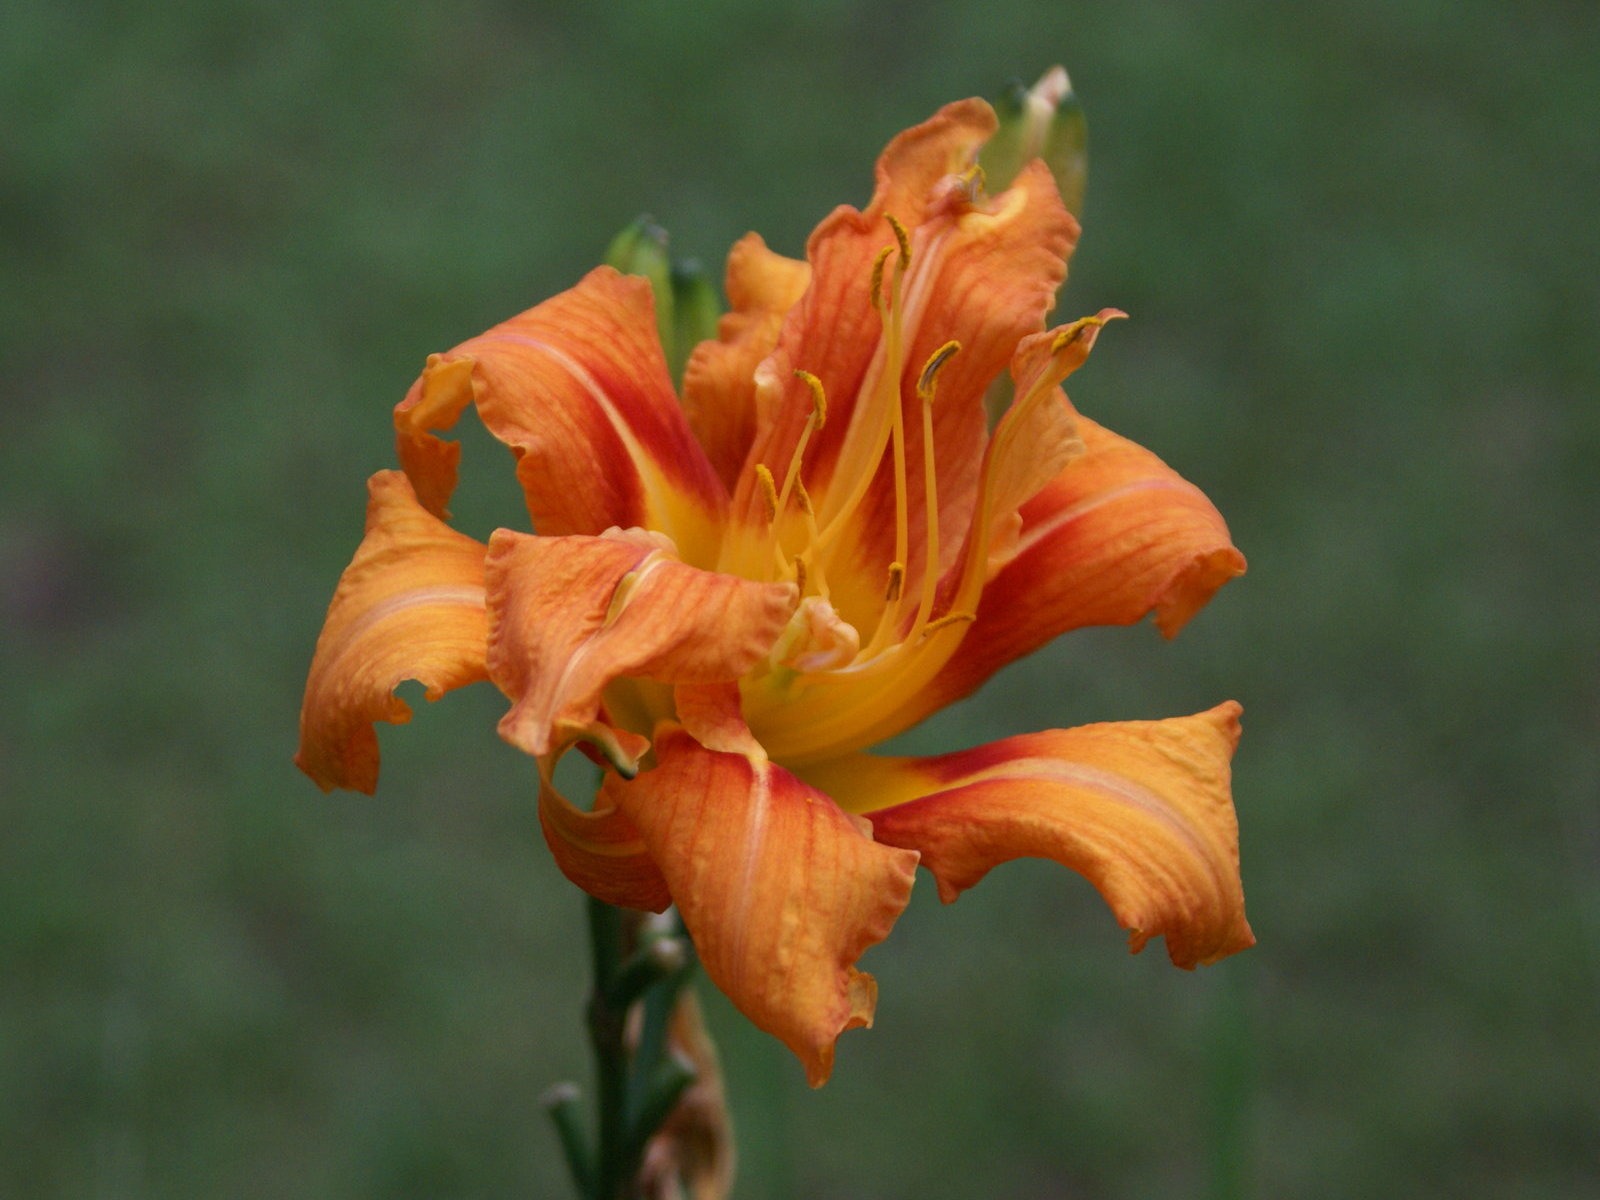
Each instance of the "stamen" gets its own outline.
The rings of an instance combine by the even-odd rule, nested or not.
[[[771,471],[763,464],[757,464],[755,468],[759,485],[765,504],[769,524],[775,521],[779,510],[777,489]]]
[[[814,518],[815,512],[812,501],[801,479],[797,476],[794,481],[794,488],[797,501],[803,513],[809,518]]]
[[[823,384],[817,376],[805,370],[796,369],[793,374],[805,383],[812,392],[813,404],[813,431],[822,429],[825,423],[827,410],[827,403]]]
[[[1103,327],[1107,322],[1097,315],[1082,318],[1060,330],[1051,341],[1051,355],[1058,354],[1076,341],[1087,329]]]
[[[887,648],[896,633],[906,570],[904,562],[896,560],[889,565],[884,603],[871,637],[860,651],[859,660],[870,660]]]
[[[925,639],[945,628],[958,624],[975,620],[975,612],[952,612],[930,622],[923,627],[921,636]]]
[[[930,402],[933,398],[937,375],[947,361],[962,349],[959,341],[951,340],[944,344],[930,356],[922,369],[917,386],[917,394],[921,398]]]
[[[886,214],[886,218],[893,230],[898,244],[899,252],[899,265],[902,271],[909,266],[911,259],[910,237],[904,225],[895,217],[891,214]]]
[[[805,593],[807,574],[804,558],[797,556],[794,562],[795,574],[795,581],[798,594],[803,597]]]
[[[903,585],[905,570],[904,564],[899,562],[890,563],[885,599],[886,603],[892,604],[899,599]]]
[[[883,308],[882,286],[886,262],[894,251],[894,247],[886,246],[876,256],[871,275],[870,297],[873,309],[881,313]]]
[[[781,511],[787,503],[791,490],[800,483],[800,471],[805,450],[812,434],[823,426],[826,418],[826,395],[820,379],[812,373],[797,368],[793,375],[806,384],[811,393],[812,410],[802,429],[791,458],[782,487],[776,495],[776,506]]]
[[[925,548],[921,591],[913,629],[922,626],[930,617],[935,602],[940,562],[940,540],[933,415],[933,404],[937,376],[942,367],[960,348],[958,341],[950,340],[930,357],[919,378],[918,392],[923,401],[921,406],[923,450]]]
[[[961,182],[969,195],[975,197],[981,192],[986,190],[987,185],[986,174],[981,165],[975,162],[961,175]]]

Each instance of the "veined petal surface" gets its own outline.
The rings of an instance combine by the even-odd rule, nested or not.
[[[364,539],[340,579],[313,656],[302,707],[296,764],[325,791],[341,786],[372,794],[377,782],[380,755],[373,722],[406,723],[412,709],[393,692],[403,680],[423,682],[428,700],[486,677],[485,546],[451,529],[421,506],[404,474],[387,470],[371,477]]]
[[[1160,721],[1108,723],[1014,737],[962,752],[922,759],[853,757],[806,774],[849,810],[866,813],[880,842],[918,850],[948,903],[1002,862],[1021,857],[1049,857],[1086,877],[1101,893],[1138,952],[1151,937],[1164,936],[1172,962],[1185,969],[1217,960],[1255,943],[1245,916],[1239,869],[1238,832],[1231,796],[1231,757],[1239,735],[1239,705],[1229,702],[1194,716]]]
[[[631,771],[643,743],[631,749],[599,717],[602,691],[616,678],[633,677],[672,683],[715,683],[737,679],[765,655],[794,610],[795,588],[789,583],[760,583],[692,567],[678,561],[662,538],[639,531],[617,531],[602,537],[541,537],[500,530],[492,537],[486,567],[490,591],[489,670],[492,680],[515,702],[499,727],[505,739],[536,757],[544,757],[580,737],[596,739],[615,765]]]
[[[706,750],[678,726],[666,725],[655,737],[656,767],[627,782],[611,774],[602,793],[633,821],[662,871],[710,978],[756,1025],[782,1039],[801,1060],[812,1086],[821,1086],[831,1072],[835,1040],[843,1030],[871,1024],[876,1000],[876,982],[853,965],[867,948],[884,938],[909,899],[917,853],[879,844],[826,797],[763,757]]]
[[[459,445],[438,439],[435,432],[452,427],[468,403],[475,403],[484,426],[515,453],[518,475],[535,529],[543,535],[598,534],[611,527],[645,527],[669,532],[689,561],[708,563],[715,559],[720,515],[726,504],[726,491],[693,436],[674,392],[656,329],[653,298],[648,281],[603,266],[589,273],[577,286],[430,360],[395,414],[399,458],[425,505],[441,516],[455,484]]]

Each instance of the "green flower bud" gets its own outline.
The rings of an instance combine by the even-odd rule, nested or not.
[[[643,276],[651,283],[659,337],[674,381],[680,381],[689,356],[697,342],[715,336],[722,308],[715,286],[695,260],[673,261],[668,254],[668,233],[648,216],[641,216],[615,237],[606,251],[604,262],[624,273]]]
[[[1087,171],[1087,121],[1064,69],[1055,65],[1030,90],[1017,82],[994,102],[1000,125],[982,151],[979,158],[989,190],[996,193],[1009,186],[1024,166],[1034,158],[1042,158],[1052,172],[1064,204],[1076,216],[1081,214]]]
[[[604,262],[623,273],[643,276],[650,282],[654,296],[658,329],[664,348],[671,339],[673,328],[673,311],[670,264],[667,233],[648,216],[640,216],[613,238],[604,257]]]
[[[686,363],[695,346],[702,341],[715,338],[723,309],[717,288],[697,260],[687,259],[673,264],[671,275],[674,327],[672,342],[667,344],[668,359],[675,379],[681,380]]]

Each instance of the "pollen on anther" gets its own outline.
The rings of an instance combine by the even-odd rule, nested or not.
[[[947,361],[961,350],[959,341],[952,340],[945,343],[930,356],[922,369],[917,386],[917,393],[920,398],[931,401],[934,395],[935,384],[937,375]]]
[[[801,369],[796,369],[793,374],[805,383],[812,394],[812,399],[815,431],[822,429],[825,423],[827,411],[827,403],[823,384],[816,375]]]
[[[1104,326],[1104,321],[1096,316],[1080,318],[1060,331],[1051,342],[1051,351],[1053,355],[1058,354],[1076,341],[1088,328]]]
[[[798,557],[794,560],[795,578],[795,584],[799,595],[804,597],[807,578],[807,573],[804,558]]]
[[[882,287],[886,261],[894,251],[894,247],[884,246],[877,256],[872,269],[870,294],[872,309],[882,311]]]
[[[815,513],[813,503],[801,479],[797,475],[794,480],[794,484],[796,499],[803,514],[814,517]]]
[[[954,612],[929,622],[922,630],[922,636],[926,638],[941,630],[954,625],[974,621],[976,614],[971,612]]]
[[[887,603],[892,603],[898,600],[902,591],[905,572],[905,565],[899,562],[891,562],[889,569],[885,599]]]
[[[886,218],[892,228],[898,244],[899,256],[899,265],[903,269],[910,265],[911,257],[910,237],[904,225],[895,217],[891,214],[886,214]]]
[[[777,502],[778,498],[774,478],[769,468],[763,464],[757,464],[755,468],[759,486],[764,500],[768,522],[774,521],[777,516]]]

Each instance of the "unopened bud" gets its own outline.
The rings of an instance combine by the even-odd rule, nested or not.
[[[1053,175],[1065,206],[1075,215],[1081,214],[1087,171],[1087,121],[1064,69],[1055,65],[1030,89],[1017,82],[994,102],[1000,126],[982,150],[979,161],[985,172],[989,191],[996,194],[1008,186],[1027,163],[1036,158],[1043,159]]]
[[[681,380],[684,367],[695,346],[702,342],[716,337],[718,324],[723,311],[716,286],[697,260],[688,259],[672,264],[671,283],[673,299],[673,336],[671,342],[663,341],[674,380]]]
[[[648,216],[641,216],[616,236],[606,251],[604,262],[623,273],[644,276],[652,286],[658,334],[674,382],[681,381],[683,369],[696,343],[716,335],[716,327],[722,311],[716,288],[699,264],[691,259],[674,263],[668,252],[669,234]]]

